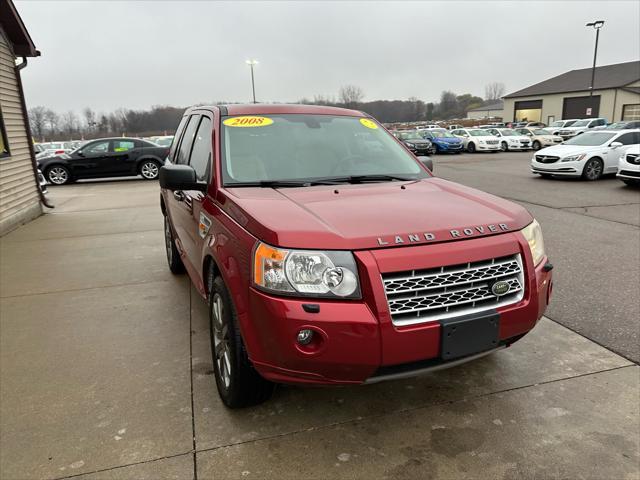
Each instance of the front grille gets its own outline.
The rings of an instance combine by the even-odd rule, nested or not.
[[[493,144],[497,144],[500,143],[496,140],[488,140],[487,139],[486,144],[495,145]]]
[[[640,155],[638,154],[627,154],[626,157],[626,161],[631,164],[640,164]]]
[[[524,294],[524,277],[521,256],[517,254],[511,256],[425,270],[383,274],[382,278],[393,323],[399,326],[433,321],[477,312],[515,303],[521,300]],[[504,295],[498,296],[492,293],[491,286],[497,281],[505,281],[510,288]]]
[[[558,161],[560,157],[556,156],[536,155],[535,157],[537,162],[541,163],[545,163],[549,164],[550,163],[554,163]]]
[[[618,173],[621,175],[629,176],[632,177],[636,177],[640,178],[640,172],[636,171],[632,171],[622,170]]]

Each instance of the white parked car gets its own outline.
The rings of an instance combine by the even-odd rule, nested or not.
[[[561,144],[545,148],[538,151],[531,160],[531,171],[544,177],[559,176],[566,176],[581,177],[587,180],[598,180],[603,174],[616,173],[618,169],[618,159],[633,145],[640,145],[640,129],[612,131],[597,131],[587,132],[568,140]]]
[[[538,150],[545,147],[555,145],[563,142],[562,137],[552,134],[548,129],[530,128],[525,127],[516,129],[517,132],[530,138],[533,150]]]
[[[605,118],[595,118],[591,119],[585,119],[579,120],[574,123],[570,126],[566,126],[562,128],[557,131],[557,135],[561,136],[565,140],[585,132],[592,128],[606,126],[608,122]]]
[[[432,124],[428,125],[424,125],[417,127],[416,126],[416,130],[435,129],[443,128],[438,125]]]
[[[461,129],[453,130],[451,133],[463,140],[463,148],[472,153],[478,151],[500,151],[501,147],[498,138],[487,131],[482,129],[474,129],[471,128],[467,129]]]
[[[617,177],[627,185],[640,186],[640,147],[638,144],[627,149],[619,158]]]
[[[563,128],[572,126],[576,122],[580,120],[581,119],[567,119],[563,120],[560,120],[552,122],[546,129],[552,132],[552,134],[557,135],[557,132],[561,130]]]
[[[487,131],[499,138],[501,151],[518,150],[528,150],[532,148],[532,142],[529,137],[509,128],[488,128]]]

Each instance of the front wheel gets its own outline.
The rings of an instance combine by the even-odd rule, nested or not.
[[[46,180],[55,185],[63,185],[71,182],[71,175],[68,169],[61,165],[55,165],[46,170]]]
[[[139,171],[141,176],[146,180],[154,180],[158,179],[160,166],[156,161],[150,160],[146,160],[141,163]]]
[[[467,147],[467,151],[470,153],[474,153],[476,151],[475,144],[472,142],[470,142]]]
[[[590,181],[594,181],[600,179],[602,175],[603,171],[603,162],[598,158],[592,158],[586,162],[585,166],[584,166],[582,175],[583,179]]]
[[[504,152],[508,151],[508,144],[506,142],[502,142],[501,145],[501,150]]]
[[[536,141],[533,142],[532,146],[533,150],[540,150],[541,146],[540,142],[536,140]]]
[[[261,377],[251,364],[239,329],[237,315],[229,293],[221,276],[216,276],[212,283],[209,298],[210,335],[212,358],[217,389],[220,397],[224,404],[230,408],[240,408],[258,404],[263,402],[270,398],[274,389],[274,384]]]

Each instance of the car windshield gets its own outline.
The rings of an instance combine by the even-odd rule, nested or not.
[[[440,138],[454,138],[456,137],[449,132],[445,131],[436,130],[431,132],[433,136],[433,137]]]
[[[560,127],[564,126],[564,122],[562,121],[555,121],[549,126],[552,127]]]
[[[398,137],[402,140],[422,139],[423,137],[416,131],[411,131],[409,132],[398,132]]]
[[[579,120],[581,121],[577,121],[570,126],[576,127],[579,127],[588,126],[591,121],[592,120]]]
[[[506,129],[503,130],[498,130],[501,134],[503,136],[515,136],[518,134],[512,130]]]
[[[533,131],[534,135],[551,135],[553,134],[549,131],[544,129],[537,129]]]
[[[472,136],[476,137],[481,136],[491,136],[491,135],[488,131],[479,129],[475,130],[469,130],[469,134]]]
[[[627,124],[629,122],[617,122],[609,125],[605,128],[608,129],[612,130],[617,129],[632,128],[634,127],[628,127]]]
[[[564,142],[565,145],[590,146],[598,146],[603,144],[607,142],[616,135],[616,133],[600,132],[587,132],[572,138]]]
[[[171,137],[167,138],[161,138],[156,140],[155,143],[160,146],[170,146],[172,142],[173,138]]]
[[[224,185],[229,186],[240,183],[256,183],[272,181],[299,181],[366,175],[389,176],[400,176],[404,178],[425,178],[429,176],[410,153],[405,150],[388,132],[370,119],[344,116],[295,114],[242,117],[228,117],[222,121],[222,172]]]

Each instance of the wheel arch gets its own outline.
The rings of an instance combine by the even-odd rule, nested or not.
[[[207,293],[210,292],[212,280],[217,276],[222,276],[222,272],[212,254],[208,252],[203,259],[202,270],[202,279],[205,290]],[[209,273],[211,268],[211,276]]]
[[[136,164],[136,171],[140,171],[142,164],[146,161],[151,160],[158,164],[159,168],[163,166],[163,162],[156,156],[152,155],[144,155],[137,159]]]

